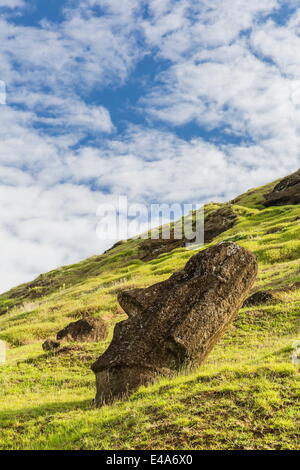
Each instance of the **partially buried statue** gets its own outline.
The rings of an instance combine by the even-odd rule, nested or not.
[[[253,285],[257,274],[257,262],[253,254],[233,242],[225,242],[199,252],[189,260],[184,269],[175,273],[167,280],[144,289],[136,289],[121,292],[118,297],[119,303],[128,315],[128,319],[116,325],[112,342],[103,355],[93,364],[92,369],[96,375],[97,392],[96,399],[97,406],[111,403],[116,399],[124,398],[140,386],[153,382],[157,376],[171,376],[182,370],[191,369],[200,365],[234,319]]]

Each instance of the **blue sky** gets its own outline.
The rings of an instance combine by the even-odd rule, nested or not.
[[[118,196],[126,195],[131,203],[201,203],[213,200],[227,200],[248,189],[285,175],[299,167],[300,119],[300,9],[295,0],[122,0],[0,0],[0,80],[6,84],[6,105],[0,105],[0,190],[2,209],[0,217],[1,255],[0,291],[27,280],[46,270],[82,259],[106,248],[111,242],[97,239],[95,228],[97,224],[96,210],[99,204],[114,202]]]

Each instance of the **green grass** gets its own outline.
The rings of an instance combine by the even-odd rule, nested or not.
[[[64,267],[41,276],[32,283],[23,285],[0,296],[0,339],[7,341],[9,347],[6,365],[0,367],[0,449],[300,449],[300,417],[299,402],[300,380],[299,367],[291,362],[293,341],[300,339],[300,284],[293,289],[294,284],[300,281],[300,220],[300,206],[287,206],[263,209],[261,203],[266,186],[241,196],[233,207],[238,216],[238,223],[213,241],[233,240],[254,252],[259,260],[259,275],[253,291],[265,288],[274,290],[275,300],[272,304],[242,309],[237,319],[214,349],[204,365],[197,370],[167,380],[162,378],[148,388],[142,387],[126,401],[98,409],[94,409],[95,381],[90,366],[109,344],[115,323],[126,318],[116,299],[118,290],[150,285],[168,278],[175,270],[180,269],[195,252],[179,248],[147,263],[138,260],[138,240],[131,240],[120,245],[105,255],[95,256],[75,265]],[[60,350],[54,353],[45,353],[41,346],[44,339],[55,336],[58,330],[87,313],[102,318],[110,325],[110,335],[105,343],[71,345],[68,350]],[[221,204],[211,204],[206,207],[207,213],[219,208]]]

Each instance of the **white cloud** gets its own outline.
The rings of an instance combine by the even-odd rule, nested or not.
[[[0,57],[1,79],[7,83],[9,104],[19,105],[36,114],[38,120],[48,117],[47,124],[55,126],[81,127],[83,132],[110,132],[114,129],[108,110],[100,104],[96,105],[87,104],[82,96],[90,91],[96,86],[101,87],[123,83],[136,60],[139,54],[139,48],[135,49],[136,42],[134,36],[130,37],[131,31],[135,24],[118,15],[95,16],[87,13],[87,9],[82,6],[66,11],[66,19],[60,24],[42,22],[41,27],[15,25],[3,16],[0,20]],[[126,18],[131,17],[128,12]]]
[[[13,97],[13,104],[24,105],[33,109],[35,113],[32,117],[33,121],[50,126],[55,128],[59,127],[63,127],[65,131],[79,128],[82,131],[98,133],[99,132],[110,133],[115,129],[111,119],[109,111],[103,106],[90,105],[86,103],[77,96],[73,94],[64,97],[57,95],[51,95],[44,93],[40,93],[16,91]]]
[[[105,149],[100,150],[87,148],[82,150],[68,159],[69,171],[76,182],[83,183],[93,178],[94,184],[100,187],[110,187],[112,194],[127,194],[132,201],[185,202],[191,201],[198,202],[221,198],[227,200],[250,185],[257,185],[276,177],[286,170],[290,171],[295,163],[294,156],[292,152],[287,156],[282,154],[281,148],[243,145],[233,146],[218,146],[210,144],[199,138],[188,142],[176,137],[172,133],[133,127],[126,135],[116,140],[111,140]]]
[[[157,88],[146,98],[145,102],[150,112],[161,119],[179,125],[195,120],[211,129],[220,126],[225,125],[231,132],[250,136],[256,140],[263,139],[287,132],[292,123],[293,130],[298,133],[299,119],[299,111],[290,100],[292,90],[291,86],[295,81],[282,76],[277,69],[259,60],[254,56],[241,44],[236,49],[227,51],[223,49],[224,59],[214,61],[214,52],[211,52],[211,61],[198,64],[191,61],[178,64],[169,69],[163,78],[165,86]],[[292,115],[294,123],[290,122]]]
[[[262,26],[260,25],[255,28],[252,34],[251,39],[253,48],[263,57],[267,59],[271,59],[278,68],[282,75],[300,79],[300,62],[299,58],[300,40],[300,15],[293,15],[293,16],[287,25],[281,26],[276,25],[273,21],[269,21]]]
[[[216,2],[200,2],[195,16],[188,21],[188,27],[172,30],[166,35],[164,30],[155,22],[158,33],[154,42],[159,49],[158,53],[175,62],[160,77],[158,84],[141,102],[151,116],[179,127],[192,121],[211,130],[221,128],[224,132],[243,137],[264,149],[272,150],[276,155],[278,147],[282,150],[284,158],[291,158],[298,166],[300,146],[300,108],[299,45],[299,12],[295,12],[286,24],[279,26],[269,19],[263,20],[263,15],[275,12],[280,4],[274,0],[248,3],[241,0]],[[185,9],[185,19],[189,17]]]
[[[280,6],[279,0],[253,0],[249,2],[242,0],[200,0],[196,2],[189,0],[174,1],[168,0],[161,1],[155,0],[150,3],[149,9],[152,14],[152,18],[143,22],[146,38],[151,45],[159,48],[159,56],[177,62],[185,57],[193,55],[198,48],[212,48],[230,44],[244,31],[252,27],[257,18],[273,11]]]

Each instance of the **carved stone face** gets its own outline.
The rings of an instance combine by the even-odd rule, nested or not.
[[[140,385],[149,383],[158,375],[171,375],[185,368],[193,368],[200,365],[235,317],[253,284],[257,273],[257,263],[254,255],[234,243],[223,243],[201,251],[190,259],[183,270],[176,273],[167,280],[147,288],[121,292],[118,297],[120,304],[128,315],[128,319],[115,327],[113,340],[107,350],[91,367],[97,376],[97,396],[96,401],[99,405],[113,401],[114,398],[123,396],[136,389]]]

